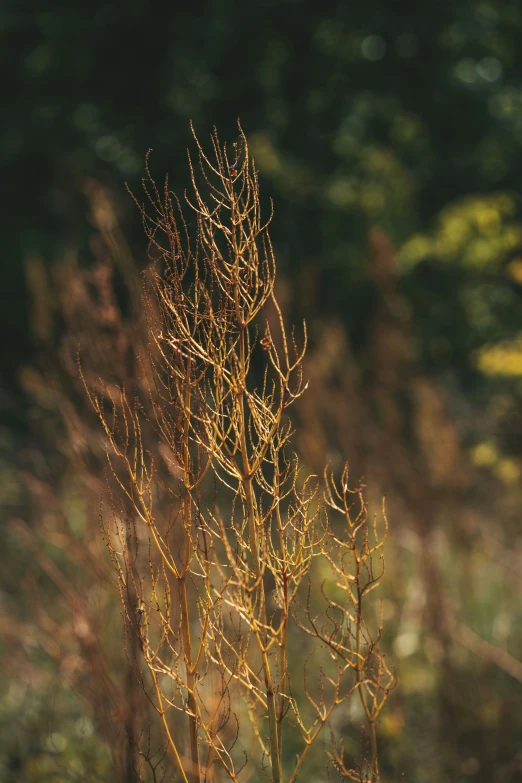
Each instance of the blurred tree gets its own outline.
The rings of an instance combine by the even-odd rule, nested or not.
[[[450,203],[469,195],[516,189],[522,153],[522,60],[517,43],[522,29],[522,8],[501,0],[463,0],[425,5],[376,1],[356,6],[338,1],[320,5],[308,0],[264,0],[258,3],[200,2],[189,8],[131,0],[124,8],[105,0],[92,3],[87,18],[79,6],[27,2],[4,4],[0,12],[1,57],[6,83],[0,153],[6,183],[2,328],[17,335],[9,344],[4,364],[9,378],[30,347],[24,321],[23,256],[36,251],[49,260],[67,240],[84,247],[88,233],[84,205],[77,188],[78,178],[87,172],[113,184],[120,193],[122,180],[137,181],[146,148],[154,146],[153,165],[179,181],[189,117],[203,133],[216,122],[223,136],[233,134],[236,115],[240,115],[262,173],[279,205],[274,235],[288,273],[316,307],[342,310],[353,332],[363,313],[361,249],[369,225],[378,222],[397,243],[428,229],[431,219]],[[469,336],[476,324],[460,300],[469,283],[448,264],[442,268],[429,259],[408,273],[410,296],[423,312],[434,307],[434,322],[424,316],[417,332],[427,361],[438,365],[445,349],[432,335],[441,328],[454,334],[457,345],[445,362],[456,372],[466,368]],[[518,305],[518,288],[507,297]],[[437,312],[443,295],[445,315]]]

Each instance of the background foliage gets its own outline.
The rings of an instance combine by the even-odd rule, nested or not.
[[[521,779],[522,692],[519,590],[522,540],[519,529],[522,456],[522,220],[519,187],[522,153],[522,8],[507,0],[423,3],[267,1],[241,4],[230,0],[184,4],[91,2],[88,13],[79,4],[4,2],[0,11],[4,92],[0,152],[4,186],[1,327],[4,339],[2,371],[1,500],[8,526],[2,575],[2,613],[11,678],[3,684],[0,766],[4,780],[110,780],[111,761],[84,691],[70,674],[76,648],[69,651],[69,669],[43,639],[54,636],[20,586],[32,578],[60,628],[69,616],[56,597],[63,594],[28,553],[16,519],[37,530],[43,515],[27,473],[51,487],[68,522],[80,535],[94,512],[73,490],[77,468],[60,446],[59,408],[67,397],[50,392],[49,368],[58,365],[57,346],[67,325],[60,288],[69,280],[64,270],[73,257],[86,269],[109,236],[122,259],[144,260],[142,230],[122,183],[137,189],[147,148],[153,146],[152,167],[161,176],[167,169],[177,190],[185,188],[189,118],[202,138],[215,123],[222,137],[233,139],[239,115],[259,167],[264,196],[272,195],[277,209],[272,234],[280,270],[286,279],[289,316],[310,321],[313,345],[308,373],[317,379],[301,412],[302,453],[312,467],[342,451],[351,458],[354,477],[364,473],[375,497],[386,490],[395,534],[388,556],[389,640],[401,683],[382,725],[386,779],[511,781]],[[86,612],[118,624],[117,612],[92,592]],[[48,553],[63,571],[72,567],[57,546]],[[116,213],[95,197],[102,182]]]

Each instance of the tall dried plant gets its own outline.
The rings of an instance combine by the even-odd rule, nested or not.
[[[222,778],[237,781],[246,765],[254,764],[274,783],[304,780],[304,765],[325,725],[330,727],[326,766],[344,780],[379,781],[376,723],[394,679],[380,648],[382,620],[368,593],[380,584],[384,571],[383,548],[388,529],[384,508],[380,525],[369,515],[361,487],[350,490],[347,465],[338,480],[327,467],[323,482],[305,474],[296,455],[288,451],[292,430],[286,411],[306,390],[301,368],[306,346],[306,328],[301,347],[294,332],[288,333],[274,293],[276,265],[266,222],[261,217],[258,179],[241,129],[231,157],[213,134],[213,157],[207,157],[197,138],[198,166],[189,159],[193,195],[186,197],[190,221],[166,181],[163,190],[158,189],[146,164],[145,203],[138,203],[156,267],[152,281],[144,286],[143,305],[148,317],[148,342],[141,356],[141,375],[132,388],[84,383],[106,434],[111,515],[104,523],[105,539],[118,575],[128,639],[138,638],[138,645],[129,645],[129,659],[162,724],[167,744],[180,779],[185,783]],[[351,764],[336,733],[334,714],[353,698],[359,700],[369,740],[358,762]],[[262,316],[268,305],[277,315],[270,328]]]

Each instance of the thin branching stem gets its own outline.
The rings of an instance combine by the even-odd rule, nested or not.
[[[370,519],[361,489],[349,489],[347,466],[337,479],[328,468],[322,482],[306,473],[289,447],[293,430],[286,411],[306,390],[301,369],[307,342],[306,326],[301,341],[288,332],[275,293],[276,264],[266,222],[261,217],[258,178],[241,128],[231,153],[212,135],[213,156],[209,158],[196,137],[197,161],[189,160],[192,193],[185,200],[197,227],[192,234],[178,198],[170,190],[167,181],[162,191],[154,183],[147,158],[144,181],[145,204],[139,204],[154,266],[144,285],[143,304],[149,335],[141,363],[142,373],[132,390],[83,382],[106,436],[113,511],[103,533],[119,580],[125,619],[149,673],[149,682],[140,672],[139,680],[158,712],[175,765],[183,783],[201,783],[215,778],[215,769],[234,782],[245,767],[266,775],[274,783],[297,783],[318,745],[317,740],[337,708],[359,691],[371,742],[371,756],[354,769],[347,767],[341,743],[333,740],[328,762],[344,780],[379,782],[376,723],[394,679],[379,649],[383,623],[376,622],[369,593],[380,584],[384,572],[373,564],[381,557],[388,527]],[[297,737],[297,759],[285,756],[285,741],[292,731]]]

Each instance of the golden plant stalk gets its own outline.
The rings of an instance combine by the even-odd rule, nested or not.
[[[144,187],[148,204],[139,204],[156,267],[152,285],[145,286],[144,303],[148,316],[149,336],[140,383],[133,389],[86,389],[104,428],[111,476],[112,521],[105,526],[106,541],[118,574],[127,627],[138,637],[142,658],[130,661],[162,722],[170,751],[183,783],[210,780],[219,768],[228,780],[236,781],[248,760],[236,741],[249,739],[241,721],[248,714],[259,765],[273,783],[296,782],[316,740],[336,709],[358,690],[370,737],[370,751],[356,770],[349,767],[341,744],[334,740],[328,762],[342,779],[379,781],[376,722],[394,680],[379,649],[382,625],[377,617],[373,634],[363,609],[368,593],[381,582],[384,566],[382,551],[387,532],[386,517],[382,536],[370,519],[360,490],[349,490],[347,467],[337,483],[327,470],[323,492],[315,477],[304,477],[297,457],[286,450],[292,431],[285,411],[305,390],[301,368],[306,346],[306,327],[302,346],[287,332],[274,292],[276,265],[266,223],[262,220],[257,176],[241,128],[232,159],[213,134],[213,159],[205,154],[197,139],[198,167],[189,158],[193,195],[186,199],[197,227],[194,233],[167,181],[160,193],[146,164]],[[296,732],[301,747],[292,764],[284,754],[286,731]],[[278,334],[266,324],[260,337],[261,313],[271,307]],[[289,645],[305,660],[289,665]],[[293,684],[300,664],[301,676],[296,697]],[[373,573],[375,555],[383,562],[378,574]],[[354,517],[351,506],[354,499],[361,504]],[[188,737],[185,753],[183,719]]]

